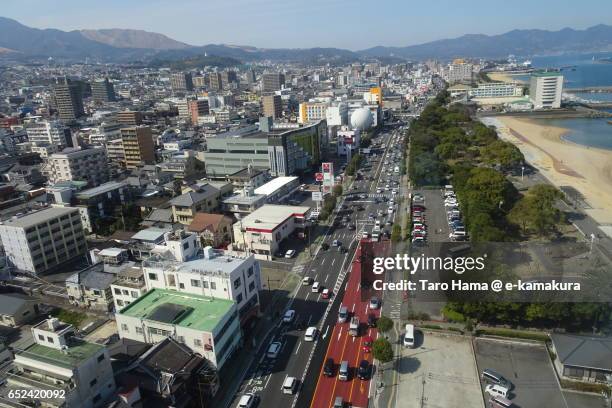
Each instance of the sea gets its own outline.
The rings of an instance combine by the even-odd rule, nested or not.
[[[577,88],[603,86],[612,86],[612,52],[604,53],[558,56],[544,56],[531,58],[533,68],[559,68],[564,76],[564,88]],[[612,150],[612,118],[580,118],[578,119],[542,119],[541,122],[555,126],[568,129],[568,133],[563,137],[568,141],[587,146]],[[605,93],[578,93],[574,95],[586,100],[608,102],[612,103],[612,93]],[[601,108],[607,112],[612,113],[612,108]],[[518,77],[526,81],[527,78]]]

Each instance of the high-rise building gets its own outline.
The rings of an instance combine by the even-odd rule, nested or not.
[[[57,146],[60,149],[64,147],[73,147],[73,142],[70,129],[62,124],[60,121],[42,121],[31,124],[26,127],[26,132],[28,136],[28,140],[32,143],[39,145],[43,145],[48,144]]]
[[[171,82],[171,86],[174,91],[193,91],[193,82],[191,73],[187,72],[172,73],[170,80]]]
[[[127,111],[122,111],[117,113],[117,119],[118,123],[124,126],[138,126],[142,124],[142,113],[138,111],[129,111],[125,110]]]
[[[225,88],[229,88],[231,83],[236,83],[237,81],[237,76],[235,71],[229,70],[227,70],[222,72],[222,83]]]
[[[262,92],[271,92],[275,91],[280,90],[285,83],[285,78],[284,74],[276,72],[278,73],[264,73],[262,76]]]
[[[136,126],[138,127],[122,128],[121,130],[122,142],[125,160],[125,167],[128,169],[132,169],[143,164],[153,164],[155,161],[155,154],[152,133],[150,127],[144,126]]]
[[[190,119],[193,124],[198,124],[198,117],[209,115],[210,111],[208,101],[207,99],[200,99],[196,100],[192,100],[188,101],[188,108]]]
[[[263,116],[272,117],[275,119],[282,117],[282,101],[280,95],[265,95],[262,97],[263,111]]]
[[[206,85],[206,77],[202,75],[197,75],[193,77],[193,84],[195,88],[204,88]]]
[[[465,82],[471,82],[473,78],[473,64],[467,63],[460,59],[455,59],[452,64],[449,64],[443,73],[443,77],[446,81],[450,83]]]
[[[250,69],[246,71],[245,76],[246,81],[248,84],[252,84],[256,82],[256,77],[254,71]]]
[[[564,77],[556,72],[545,72],[532,74],[530,80],[530,97],[535,109],[553,109],[560,108],[563,88],[563,83]]]
[[[102,79],[97,79],[91,83],[92,97],[95,102],[102,102],[100,103],[112,102],[116,100],[115,96],[114,87],[112,83],[107,78]]]
[[[49,183],[56,183],[62,181],[86,181],[91,187],[99,185],[108,181],[109,175],[107,167],[107,160],[105,148],[93,148],[89,149],[69,148],[61,152],[55,153],[49,156],[43,170],[49,179]]]
[[[57,79],[56,83],[53,87],[53,99],[60,119],[65,122],[72,122],[84,115],[83,100],[81,91],[79,86],[67,78]]]
[[[209,89],[217,91],[222,90],[223,86],[223,82],[221,74],[218,72],[211,72],[209,76]]]
[[[0,224],[0,237],[9,265],[21,271],[37,274],[56,269],[61,265],[86,254],[87,249],[81,217],[78,209],[70,207],[52,207],[15,218],[9,219]]]

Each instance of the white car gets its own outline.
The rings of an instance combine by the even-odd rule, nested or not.
[[[286,252],[284,257],[288,259],[293,257],[295,255],[296,251],[292,249],[291,249]]]
[[[309,342],[313,342],[316,339],[317,333],[318,332],[316,327],[308,327],[306,330],[304,337],[304,340]]]
[[[275,342],[271,343],[267,351],[266,356],[271,359],[273,359],[277,358],[280,352],[282,345],[280,342]]]
[[[240,408],[250,408],[254,406],[255,404],[256,397],[253,393],[248,393],[243,395],[240,399],[237,407]]]
[[[296,310],[287,310],[284,315],[283,318],[283,322],[286,323],[290,323],[294,320],[296,312],[294,311]]]

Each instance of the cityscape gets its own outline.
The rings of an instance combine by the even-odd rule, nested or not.
[[[222,43],[240,33],[240,26],[220,28],[225,16],[212,24],[220,37],[205,45],[188,37],[179,20],[142,31],[131,27],[102,29],[46,26],[47,6],[29,11],[36,25],[18,21],[24,6],[12,2],[0,20],[0,407],[115,408],[344,408],[612,408],[612,28],[594,16],[589,28],[543,28],[493,31],[488,23],[479,28],[476,20],[435,33],[390,42],[394,28],[382,28],[389,45],[370,46],[381,34],[368,39],[329,31],[338,43],[306,45],[291,34],[268,47],[261,43],[279,35],[272,21],[261,21],[251,47],[246,33],[241,46]],[[157,13],[190,12],[187,3],[146,5]],[[278,14],[294,12],[292,7],[279,7]],[[251,9],[233,10],[241,18]]]

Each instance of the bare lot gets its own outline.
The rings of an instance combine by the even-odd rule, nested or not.
[[[403,408],[437,407],[454,408],[479,408],[484,406],[480,390],[477,371],[469,339],[460,336],[431,333],[420,334],[416,337],[417,347],[413,349],[403,348],[398,366],[397,384],[394,407]]]

